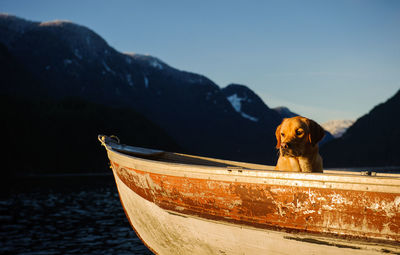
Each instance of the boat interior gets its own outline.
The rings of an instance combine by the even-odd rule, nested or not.
[[[118,140],[112,137],[103,136],[98,139],[104,144],[108,145],[113,150],[128,155],[140,158],[151,160],[171,163],[188,164],[207,166],[222,167],[230,169],[235,169],[240,171],[240,169],[247,170],[274,170],[275,166],[226,160],[186,154],[170,152],[145,148],[131,146],[119,143],[119,138]],[[383,177],[400,178],[400,174],[381,171],[379,169],[373,170],[362,168],[358,168],[356,169],[324,169],[324,173],[333,174],[364,176],[374,176]]]

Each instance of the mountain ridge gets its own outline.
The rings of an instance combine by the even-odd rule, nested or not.
[[[353,125],[355,121],[353,120],[332,120],[321,124],[322,127],[326,130],[330,132],[335,138],[339,138],[345,133],[347,129]]]
[[[143,115],[166,131],[181,147],[187,153],[244,161],[273,164],[275,157],[275,139],[272,132],[279,123],[279,116],[270,110],[265,113],[264,120],[269,118],[270,122],[264,121],[262,125],[258,125],[235,110],[219,86],[205,76],[173,68],[157,58],[139,54],[121,53],[112,48],[103,39],[88,28],[64,21],[50,22],[30,22],[2,14],[0,18],[0,43],[5,44],[10,53],[39,81],[38,90],[43,91],[38,97],[45,95],[50,98],[60,100],[66,97],[78,97],[93,103],[98,103],[115,107],[129,107]],[[22,93],[25,88],[10,88]],[[30,91],[26,89],[25,96],[31,96]]]
[[[399,128],[400,122],[399,118],[392,116],[400,116],[400,89],[395,94],[385,102],[374,107],[366,114],[358,119],[340,138],[333,140],[321,148],[321,153],[327,166],[332,167],[371,167],[400,166],[400,148],[398,145],[400,142],[400,130]]]
[[[6,185],[8,177],[15,175],[50,173],[70,173],[109,172],[105,155],[96,138],[98,134],[115,134],[127,143],[150,148],[161,148],[165,150],[180,151],[179,147],[166,132],[143,116],[131,109],[97,104],[75,97],[65,98],[61,100],[55,100],[42,94],[27,95],[21,96],[21,89],[27,89],[33,93],[43,85],[8,52],[6,47],[0,43],[0,113],[6,121],[0,127],[1,132],[4,136],[3,145],[6,149],[3,153],[4,158],[2,175]]]
[[[276,150],[275,129],[283,118],[298,115],[285,108],[271,109],[260,97],[244,85],[232,84],[222,88],[203,75],[179,70],[153,56],[119,52],[110,46],[104,39],[88,28],[65,21],[43,22],[32,22],[10,15],[0,14],[0,46],[3,69],[2,84],[0,94],[32,100],[36,102],[44,101],[61,102],[72,98],[86,102],[89,109],[100,105],[117,109],[130,109],[135,113],[130,115],[147,123],[144,118],[153,123],[158,133],[169,137],[164,141],[166,147],[175,148],[181,152],[212,157],[275,165],[277,158]],[[361,158],[357,161],[351,162],[340,146],[347,146],[355,151],[361,151],[374,145],[365,143],[357,137],[351,146],[344,141],[351,140],[359,126],[368,126],[367,122],[358,120],[341,138],[330,141],[329,134],[325,137],[321,147],[328,166],[346,162],[351,165],[362,162]],[[390,165],[397,162],[393,160],[395,148],[391,145],[387,148]],[[119,120],[116,126],[131,125],[133,119]],[[377,151],[377,154],[366,153],[371,160],[377,157],[388,158]],[[396,112],[389,109],[379,113],[382,117],[387,115],[385,111]],[[150,144],[156,141],[147,133]],[[11,75],[14,66],[18,72]],[[385,145],[378,139],[375,144]],[[113,110],[112,113],[118,114],[118,110]]]

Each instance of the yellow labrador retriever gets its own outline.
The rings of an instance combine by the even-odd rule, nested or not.
[[[281,152],[275,169],[280,170],[302,172],[322,172],[323,168],[322,158],[319,154],[318,142],[324,137],[325,132],[323,128],[313,120],[304,117],[298,116],[296,117],[284,119],[281,124],[277,127],[276,132],[277,144],[276,148]]]

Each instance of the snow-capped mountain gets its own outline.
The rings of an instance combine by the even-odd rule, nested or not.
[[[350,126],[354,124],[355,121],[353,120],[333,120],[326,122],[321,125],[324,129],[328,131],[336,138],[338,138],[342,136]]]
[[[247,98],[241,98],[236,94],[234,94],[226,98],[230,101],[230,102],[235,110],[243,117],[249,119],[249,120],[257,122],[258,120],[258,118],[254,117],[251,116],[242,111],[242,101],[245,102],[249,101],[248,100]]]
[[[262,99],[251,90],[247,86],[235,84],[231,84],[226,87],[222,89],[222,92],[231,104],[234,109],[238,113],[244,118],[249,120],[253,122],[268,123],[272,124],[276,127],[279,123],[281,121],[281,117],[275,111],[271,109],[264,103]]]
[[[385,102],[376,106],[367,114],[361,117],[354,122],[341,137],[326,144],[321,151],[322,156],[329,167],[368,167],[366,168],[375,167],[396,166],[399,170],[400,162],[400,149],[399,145],[400,141],[400,133],[399,131],[400,119],[393,116],[400,116],[400,89],[396,94]]]
[[[75,97],[95,103],[116,107],[128,107],[143,115],[167,132],[185,152],[209,156],[253,162],[274,163],[276,155],[274,131],[280,120],[280,116],[271,110],[250,90],[243,86],[237,91],[233,85],[223,89],[205,76],[179,70],[152,56],[119,52],[108,45],[106,41],[90,29],[67,21],[33,22],[0,13],[0,45],[38,81],[34,86],[22,83],[18,86],[9,86],[3,83],[0,90],[26,97],[47,98],[60,100],[67,97]]]
[[[71,123],[78,126],[98,119],[108,124],[107,131],[113,134],[132,132],[137,140],[152,139],[152,144],[171,146],[182,149],[182,152],[243,161],[272,164],[277,163],[275,129],[283,117],[292,117],[294,113],[287,109],[270,109],[255,93],[245,86],[232,84],[223,89],[205,76],[179,70],[152,56],[119,52],[108,45],[106,41],[90,29],[67,21],[33,22],[9,15],[0,13],[0,96],[8,100],[13,99],[20,111],[11,112],[7,104],[2,107],[4,115],[10,116],[7,120],[17,118],[19,114],[27,113],[16,124],[21,130],[29,119],[29,123],[37,123],[40,131],[49,128],[40,124],[50,124],[60,129],[71,128]],[[364,164],[399,165],[399,140],[397,119],[392,116],[399,116],[399,91],[395,96],[355,122],[342,137],[327,143],[321,148],[326,165]],[[47,137],[46,141],[56,141],[56,145],[41,148],[44,150],[54,148],[66,137],[57,137],[57,130],[51,130],[51,136]],[[82,140],[93,139],[99,130],[92,124],[90,133],[83,133]],[[34,102],[41,102],[31,109],[18,104],[27,98]],[[8,135],[15,131],[6,121],[6,140],[20,134]],[[30,143],[35,133],[26,139],[22,139],[18,147],[24,147],[23,142]],[[62,116],[51,116],[53,107]],[[65,154],[76,150],[73,146],[64,150]],[[86,156],[86,151],[92,151],[93,147],[87,147],[82,155]],[[65,106],[58,106],[65,101],[69,102],[65,112]],[[76,114],[82,107],[86,110],[83,114]],[[48,109],[46,103],[51,101],[52,108]],[[43,112],[33,112],[38,106]],[[38,121],[30,116],[36,116],[44,121]],[[141,129],[129,128],[141,125]],[[86,122],[78,119],[85,117]],[[75,117],[74,122],[68,122]]]

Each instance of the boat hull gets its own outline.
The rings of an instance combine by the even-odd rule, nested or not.
[[[114,170],[114,174],[122,205],[133,228],[146,246],[156,254],[240,254],[285,254],[289,255],[316,254],[352,254],[383,254],[400,252],[395,246],[386,244],[357,241],[342,240],[303,233],[296,234],[257,228],[201,218],[177,213],[163,209],[151,202],[138,195],[120,179],[118,175]]]
[[[273,167],[173,153],[168,153],[123,145],[114,142],[103,136],[99,136],[99,140],[106,147],[122,204],[130,223],[144,243],[156,254],[339,254],[400,254],[400,175],[363,176],[352,173],[335,172],[313,173],[298,173],[278,171],[272,171]]]

